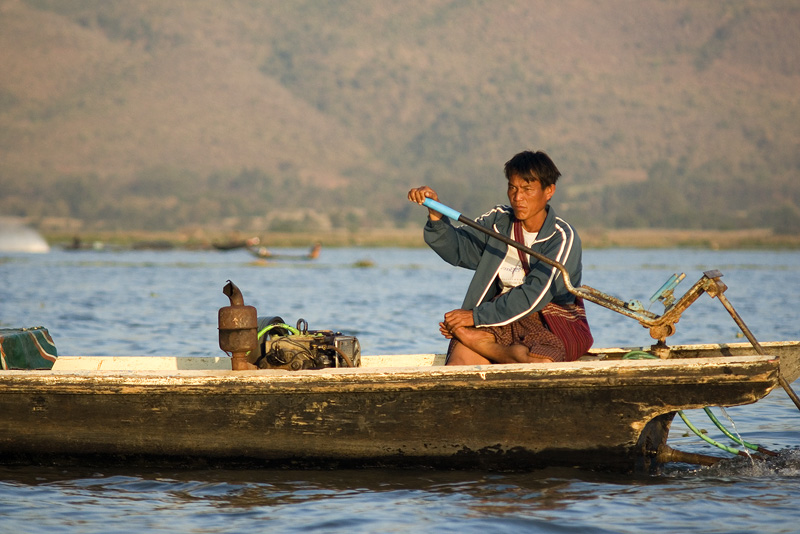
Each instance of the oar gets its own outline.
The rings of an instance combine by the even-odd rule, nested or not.
[[[660,327],[667,322],[677,322],[681,312],[699,296],[705,289],[706,284],[712,279],[702,279],[691,288],[678,304],[671,307],[670,313],[676,317],[660,316],[638,306],[632,306],[627,302],[586,285],[575,287],[571,282],[570,274],[563,264],[539,253],[507,236],[485,227],[470,219],[453,209],[430,198],[426,198],[422,205],[439,212],[448,217],[478,230],[505,243],[518,249],[544,263],[558,269],[562,274],[566,289],[572,294],[621,314],[637,320],[644,326],[649,328]],[[653,335],[656,340],[661,337]],[[720,272],[716,276],[722,276]]]
[[[480,231],[518,249],[544,263],[558,269],[563,276],[565,286],[570,293],[605,307],[609,307],[638,320],[641,319],[641,314],[632,312],[626,313],[618,308],[625,308],[626,303],[622,300],[603,293],[587,286],[575,287],[571,282],[570,274],[563,264],[533,250],[529,247],[491,229],[483,226],[473,220],[466,217],[457,211],[441,203],[430,198],[426,198],[422,205]]]

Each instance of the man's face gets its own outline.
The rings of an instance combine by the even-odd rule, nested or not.
[[[518,175],[512,175],[508,181],[508,188],[507,192],[510,203],[514,211],[516,218],[523,222],[528,221],[532,223],[539,220],[538,230],[546,215],[544,210],[555,190],[555,184],[544,188],[538,180],[532,181],[526,181]]]

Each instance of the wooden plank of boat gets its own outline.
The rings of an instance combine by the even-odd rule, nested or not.
[[[741,343],[709,344],[675,345],[669,347],[669,359],[724,357],[755,354],[752,344],[748,342]],[[800,377],[800,353],[800,341],[761,342],[760,344],[767,353],[781,358],[781,373],[790,384]],[[637,350],[647,351],[648,347],[628,348],[592,349],[588,352],[590,356],[613,359],[621,358],[630,351]]]
[[[5,462],[55,458],[156,459],[160,462],[184,463],[189,459],[281,465],[429,465],[433,466],[523,468],[554,464],[600,467],[626,471],[646,466],[659,446],[665,443],[674,411],[713,405],[731,406],[755,402],[774,389],[784,361],[800,358],[797,342],[764,346],[777,355],[720,355],[727,351],[747,353],[744,347],[725,345],[683,348],[686,358],[623,361],[617,349],[594,352],[594,360],[567,363],[442,367],[440,355],[361,357],[364,367],[298,371],[231,371],[226,358],[134,357],[59,358],[53,371],[0,371],[0,452]],[[151,360],[159,369],[145,370],[130,360]],[[85,368],[61,368],[81,364]]]
[[[175,370],[230,369],[230,358],[223,356],[192,357],[136,356],[60,356],[53,365],[53,371],[86,370]],[[700,344],[671,346],[669,358],[676,359],[741,356],[754,354],[751,343],[734,343],[732,344]],[[395,355],[362,355],[361,367],[419,367],[444,365],[445,354],[425,354]],[[790,383],[800,378],[800,358],[791,357],[800,352],[800,341],[762,342],[762,347],[771,355],[781,357],[781,373]],[[585,357],[583,361],[602,360],[618,360],[632,351],[646,351],[648,347],[629,347],[627,348],[592,348]]]

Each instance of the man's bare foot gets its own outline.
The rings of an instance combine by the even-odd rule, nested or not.
[[[466,346],[474,351],[479,352],[478,347],[488,344],[497,344],[494,334],[484,329],[469,327],[461,327],[452,332],[453,336]]]

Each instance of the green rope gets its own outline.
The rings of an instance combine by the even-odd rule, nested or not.
[[[733,441],[749,449],[769,454],[775,454],[756,444],[749,443],[741,438],[732,434],[718,419],[712,412],[709,407],[705,407],[704,410],[711,420],[717,427],[724,434]]]
[[[723,426],[716,416],[712,413],[709,407],[702,408],[708,416],[718,429],[724,433],[728,438],[737,443],[753,450],[757,450],[758,446],[749,443],[735,436]]]
[[[297,335],[301,334],[299,330],[286,324],[282,323],[275,323],[267,326],[257,333],[257,338],[260,343],[261,338],[269,331],[274,328],[282,328],[288,330],[292,334]],[[251,351],[249,351],[245,354],[249,355]]]
[[[274,323],[276,324],[271,324],[267,326],[260,331],[259,331],[257,336],[259,340],[262,338],[265,333],[274,328],[282,328],[287,330],[295,335],[300,335],[300,331],[295,328],[283,323]]]
[[[626,360],[639,359],[658,359],[658,357],[654,355],[644,351],[640,350],[634,350],[627,353],[622,358]]]
[[[705,435],[690,422],[684,414],[680,409],[677,413],[688,427],[699,437],[708,443],[717,447],[725,451],[735,455],[740,455],[744,454],[739,450],[720,443]]]

